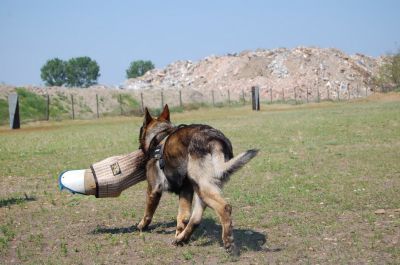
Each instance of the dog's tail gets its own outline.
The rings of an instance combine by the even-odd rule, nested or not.
[[[236,156],[231,159],[224,164],[223,174],[223,178],[227,178],[228,177],[240,169],[253,158],[258,154],[259,150],[257,149],[251,149]]]

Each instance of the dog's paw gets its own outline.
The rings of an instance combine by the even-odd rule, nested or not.
[[[230,244],[230,245],[225,247],[226,251],[233,257],[239,257],[240,255],[240,249],[234,244]]]
[[[175,239],[175,240],[172,241],[172,245],[179,247],[183,246],[184,244],[184,242],[180,240]]]
[[[146,230],[148,226],[144,220],[143,220],[137,225],[137,229],[141,232],[144,230]]]

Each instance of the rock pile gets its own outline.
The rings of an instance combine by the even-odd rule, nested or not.
[[[190,61],[177,61],[162,69],[155,69],[138,78],[126,80],[122,88],[144,91],[157,90],[180,90],[194,100],[210,102],[211,90],[217,100],[226,99],[228,94],[234,100],[241,97],[242,93],[249,93],[252,86],[259,86],[263,99],[279,100],[283,99],[314,100],[318,97],[322,99],[351,98],[364,96],[371,91],[371,78],[378,70],[381,60],[360,54],[350,56],[337,49],[330,48],[326,49],[306,47],[299,47],[292,49],[281,48],[272,50],[243,51],[237,54],[230,54],[223,56],[209,56],[195,63]]]

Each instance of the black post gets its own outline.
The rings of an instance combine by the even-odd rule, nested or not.
[[[46,105],[46,120],[49,121],[49,117],[50,111],[49,106],[50,108],[50,99],[49,94],[46,94],[46,102],[47,100]]]
[[[309,100],[308,96],[309,90],[307,85],[306,98],[308,104],[309,102]]]
[[[99,118],[99,103],[98,96],[96,93],[96,106],[97,118]]]
[[[254,86],[251,88],[252,96],[252,109],[258,111],[260,110],[259,93],[259,88],[258,86]]]
[[[180,107],[182,108],[183,107],[182,96],[181,90],[179,90],[179,95]]]
[[[71,99],[72,113],[72,118],[74,121],[75,116],[74,109],[74,99],[72,93],[71,95]]]
[[[9,110],[10,129],[18,129],[20,128],[20,124],[19,105],[18,95],[17,93],[13,93],[8,96]]]

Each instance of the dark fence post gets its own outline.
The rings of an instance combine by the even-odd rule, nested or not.
[[[141,110],[143,114],[144,112],[144,103],[143,96],[143,92],[140,93],[141,99]]]
[[[306,102],[309,103],[309,99],[308,95],[309,93],[309,89],[307,85],[306,91],[307,89],[306,94]]]
[[[259,93],[259,88],[258,86],[254,86],[251,88],[252,96],[252,109],[258,111],[260,110]]]
[[[13,129],[18,129],[20,128],[20,124],[19,105],[18,95],[17,93],[13,93],[8,96],[9,112],[10,128]]]
[[[46,94],[46,102],[47,100],[46,105],[46,120],[49,121],[50,111],[50,99],[49,94]]]
[[[180,107],[182,108],[183,107],[182,96],[181,90],[179,90],[179,97]]]
[[[74,107],[74,99],[72,93],[71,96],[71,100],[72,114],[72,118],[74,121],[75,116]]]
[[[99,105],[98,94],[96,94],[96,108],[97,118],[99,118]]]
[[[214,90],[210,91],[212,92],[212,105],[215,106],[215,101],[214,94]]]

